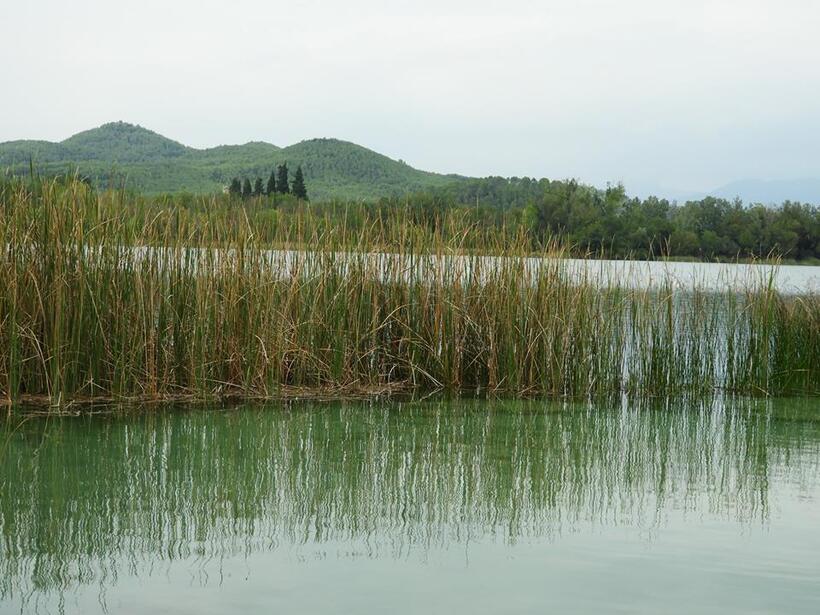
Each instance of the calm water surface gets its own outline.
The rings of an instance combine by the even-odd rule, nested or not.
[[[0,612],[131,613],[541,613],[545,612],[820,613],[820,403],[816,400],[770,400],[658,405],[438,401],[398,404],[299,404],[225,410],[163,411],[55,419],[13,417],[0,423]]]
[[[787,295],[820,293],[820,266],[620,260],[524,258],[519,261],[533,274],[545,268],[559,271],[572,281],[593,283],[601,287],[648,289],[666,286],[686,290],[696,288],[705,291],[719,292],[729,290],[742,291],[771,285],[777,291]],[[416,276],[426,279],[436,279],[442,269],[457,277],[477,269],[485,275],[510,261],[510,257],[447,255],[425,255],[401,256],[389,253],[311,252],[287,250],[262,251],[262,260],[284,278],[298,273],[308,275],[317,268],[325,270],[331,262],[342,269],[350,263],[367,263],[376,276],[397,276],[401,279]],[[161,263],[183,259],[192,266],[212,269],[223,261],[232,261],[237,255],[236,250],[215,250],[192,249],[170,250],[144,247],[135,249],[134,255],[140,260],[155,260]]]

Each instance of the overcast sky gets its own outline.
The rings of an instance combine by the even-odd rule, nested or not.
[[[624,182],[631,192],[705,190],[740,178],[780,179],[820,175],[820,3],[816,0],[432,0],[263,1],[259,0],[30,0],[4,3],[0,17],[0,141],[24,138],[58,140],[113,119],[134,122],[196,147],[261,140],[283,145],[322,135],[351,140],[424,169],[481,176],[493,174]]]

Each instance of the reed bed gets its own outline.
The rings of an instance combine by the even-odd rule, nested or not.
[[[43,182],[32,188],[5,189],[0,199],[0,393],[7,402],[40,401],[56,406],[97,399],[270,398],[309,393],[339,396],[384,392],[433,390],[573,397],[707,395],[725,392],[757,395],[820,394],[820,299],[816,296],[784,297],[766,279],[742,292],[712,293],[665,284],[650,290],[632,290],[570,275],[556,246],[541,247],[533,268],[532,246],[513,232],[483,238],[479,250],[470,229],[449,218],[432,227],[396,215],[358,222],[354,229],[308,216],[257,218],[240,209],[226,216],[209,214],[206,199],[199,212],[169,208],[136,214],[126,194],[97,194],[80,182]]]

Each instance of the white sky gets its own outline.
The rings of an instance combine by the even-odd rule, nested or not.
[[[191,146],[264,140],[284,146],[311,137],[330,136],[354,141],[424,169],[482,176],[490,174],[580,178],[591,183],[623,180],[631,191],[706,190],[739,178],[789,178],[820,175],[820,0],[481,0],[347,1],[176,0],[3,0],[0,9],[0,141],[23,138],[61,139],[113,119],[137,123]]]

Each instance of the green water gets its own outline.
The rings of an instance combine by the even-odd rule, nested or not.
[[[815,399],[645,406],[509,402],[428,402],[399,404],[300,404],[224,410],[173,410],[71,418],[11,418],[0,423],[0,612],[131,613],[541,613],[545,612],[744,613],[820,613],[820,403]]]

